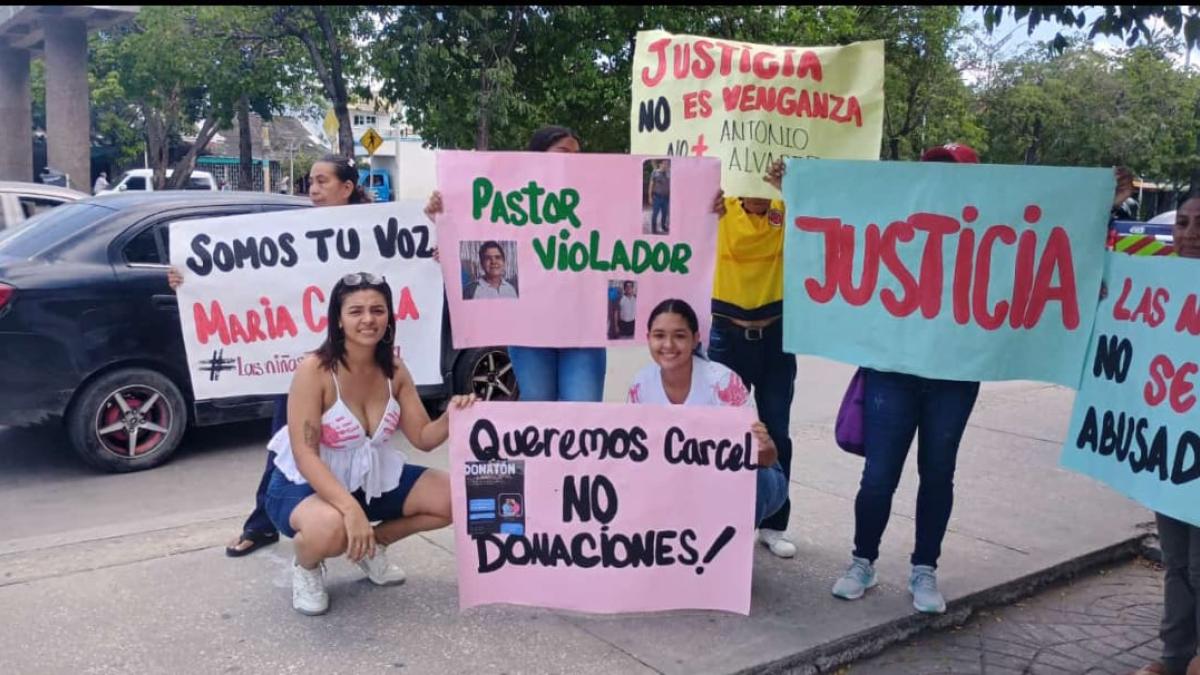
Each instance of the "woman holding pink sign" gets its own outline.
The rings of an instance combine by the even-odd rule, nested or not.
[[[653,363],[639,371],[628,391],[627,402],[636,404],[733,406],[737,407],[750,405],[750,392],[736,373],[724,365],[705,359],[701,354],[698,317],[692,307],[680,298],[661,301],[649,316],[648,344]],[[778,461],[778,451],[764,424],[756,421],[751,429],[759,446],[756,493],[755,528],[780,509],[788,495],[788,481]]]
[[[520,399],[524,401],[575,401],[598,402],[602,400],[606,367],[606,351],[604,347],[586,348],[552,348],[509,346],[508,351],[520,391]],[[577,153],[581,151],[581,144],[577,135],[567,127],[547,126],[533,132],[526,150],[533,152],[554,152]],[[426,208],[426,214],[432,219],[444,210],[440,193],[435,190]]]

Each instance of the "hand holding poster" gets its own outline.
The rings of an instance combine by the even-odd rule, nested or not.
[[[756,418],[751,408],[671,407],[669,414],[662,406],[567,403],[479,403],[466,410],[453,410],[450,422],[450,474],[461,608],[504,603],[606,613],[686,609],[715,609],[749,614],[753,546],[757,447],[749,428]]]
[[[437,219],[455,348],[497,345],[540,347],[600,347],[644,336],[650,311],[659,301],[672,297],[684,299],[696,307],[708,307],[711,295],[717,223],[713,203],[718,191],[718,163],[702,159],[659,159],[599,154],[441,152],[438,156],[438,182],[445,210]],[[701,329],[707,335],[707,312]]]
[[[443,292],[440,270],[432,258],[433,236],[421,202],[405,201],[392,203],[292,210],[274,213],[179,221],[170,225],[171,262],[187,279],[177,291],[184,339],[196,400],[286,392],[299,361],[325,339],[328,322],[327,295],[342,275],[363,270],[385,278],[392,290],[396,324],[395,344],[417,384],[441,384],[440,366]]]
[[[721,159],[723,188],[728,196],[777,197],[776,191],[761,180],[773,160],[785,156],[811,158],[878,159],[880,149],[883,117],[884,50],[882,41],[864,42],[837,47],[794,47],[762,45],[655,31],[638,32],[632,74],[631,152],[637,154],[665,154],[675,156],[713,156]]]
[[[1121,493],[1158,512],[1200,527],[1200,412],[1196,389],[1200,382],[1200,295],[1196,282],[1200,262],[1186,259],[1146,259],[1113,252],[1109,254],[1106,275],[1107,296],[1101,301],[1068,436],[1062,452],[1062,465],[1103,481]]]
[[[822,356],[857,365],[942,379],[975,380],[1035,379],[1077,387],[1080,357],[1086,349],[1101,279],[1106,225],[1115,184],[1111,169],[815,160],[788,160],[783,186],[786,203],[784,318],[784,348],[790,352]]]

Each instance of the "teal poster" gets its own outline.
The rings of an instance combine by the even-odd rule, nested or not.
[[[1200,406],[1197,402],[1200,384],[1200,261],[1180,258],[1146,258],[1110,253],[1106,278],[1107,294],[1100,306],[1061,461],[1063,466],[1093,477],[1153,510],[1200,527]]]
[[[1091,332],[1102,274],[1107,221],[1115,185],[1112,170],[995,165],[790,159],[783,183],[785,203],[784,349],[789,352],[821,356],[856,365],[941,379],[990,380],[1030,379],[1078,387],[1081,363]]]

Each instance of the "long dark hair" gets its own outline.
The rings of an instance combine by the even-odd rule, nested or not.
[[[371,283],[364,279],[356,285],[346,285],[345,277],[336,283],[330,296],[328,315],[327,337],[315,353],[323,367],[331,371],[336,369],[337,364],[348,366],[346,358],[345,331],[340,325],[340,314],[346,295],[362,290],[376,290],[384,296],[388,316],[383,338],[376,346],[374,356],[376,364],[390,380],[394,375],[394,355],[395,321],[392,291],[385,279],[377,283]]]
[[[566,127],[553,125],[549,125],[541,128],[535,131],[530,138],[527,150],[534,152],[544,152],[561,140],[568,137],[575,139],[578,143],[582,144],[578,135],[573,131]]]
[[[681,299],[672,298],[661,301],[651,312],[647,322],[647,333],[648,335],[656,318],[660,315],[666,313],[676,314],[681,316],[693,334],[699,334],[699,325],[698,316],[690,304]],[[693,353],[699,357],[708,360],[699,341]]]
[[[349,181],[355,186],[349,198],[349,204],[358,204],[371,203],[373,200],[370,194],[358,183],[359,173],[353,159],[334,154],[327,154],[317,161],[330,164],[334,167],[335,176],[339,182]]]

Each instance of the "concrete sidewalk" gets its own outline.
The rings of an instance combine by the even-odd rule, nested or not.
[[[0,552],[0,671],[15,673],[180,672],[639,673],[822,672],[877,651],[930,626],[951,625],[977,608],[1021,596],[1081,568],[1135,553],[1153,518],[1150,513],[1094,482],[1056,468],[1073,396],[1071,390],[1034,383],[986,384],[960,454],[954,511],[938,575],[952,608],[943,618],[915,614],[906,587],[917,483],[914,451],[898,492],[878,567],[881,583],[862,600],[850,604],[831,597],[829,589],[848,563],[853,531],[853,506],[862,460],[839,451],[832,440],[832,421],[851,368],[802,358],[792,431],[796,446],[791,533],[801,552],[794,560],[780,560],[757,548],[751,617],[709,612],[597,616],[508,607],[458,611],[452,538],[449,529],[403,542],[394,551],[410,576],[405,586],[373,588],[344,559],[330,562],[331,612],[320,618],[303,617],[290,610],[290,545],[285,542],[243,559],[226,559],[222,544],[240,524],[241,512],[216,509],[187,519],[107,532],[88,531],[6,542]],[[641,360],[610,358],[609,398],[616,401]],[[444,450],[431,463],[445,466]]]

